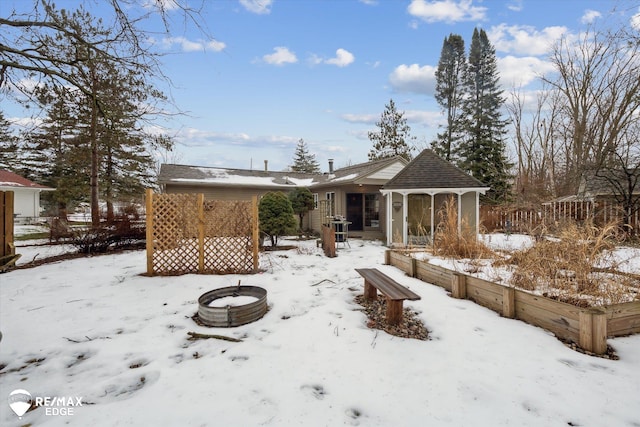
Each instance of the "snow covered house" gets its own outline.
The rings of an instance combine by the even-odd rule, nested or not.
[[[38,221],[40,216],[40,195],[42,191],[53,191],[55,189],[38,184],[7,170],[0,169],[0,191],[14,191],[14,219],[16,223],[28,223]]]
[[[349,229],[350,234],[373,239],[384,239],[386,222],[383,197],[379,190],[385,183],[403,169],[408,162],[400,157],[386,159],[349,166],[333,170],[333,160],[330,159],[328,172],[321,174],[312,174],[289,172],[262,170],[230,169],[169,164],[161,165],[159,181],[163,191],[167,193],[203,193],[207,199],[233,200],[248,200],[255,195],[259,197],[270,191],[282,191],[287,192],[297,187],[306,187],[313,193],[315,208],[306,215],[303,227],[319,232],[328,217],[342,217],[351,222]]]
[[[400,156],[348,166],[333,170],[333,160],[329,161],[328,173],[320,174],[308,174],[262,170],[231,169],[168,164],[161,165],[159,183],[165,193],[203,193],[207,199],[233,200],[248,200],[255,195],[259,197],[270,191],[289,191],[297,187],[306,187],[314,194],[315,208],[306,215],[303,228],[320,232],[323,224],[328,223],[328,218],[342,218],[349,222],[349,234],[367,239],[378,239],[388,242],[407,244],[425,228],[429,236],[433,235],[436,218],[433,217],[448,195],[456,196],[460,218],[467,218],[471,226],[477,227],[479,223],[479,194],[484,194],[489,188],[453,165],[441,159],[430,150],[424,150],[410,163]]]

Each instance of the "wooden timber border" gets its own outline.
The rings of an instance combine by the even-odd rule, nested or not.
[[[421,261],[397,251],[387,250],[385,254],[385,264],[394,266],[410,276],[441,287],[450,292],[452,297],[471,300],[506,317],[521,320],[532,325],[540,327],[555,334],[558,338],[574,342],[587,351],[597,354],[606,354],[608,338],[640,333],[640,301],[612,305],[600,307],[582,308],[500,284],[491,282]]]

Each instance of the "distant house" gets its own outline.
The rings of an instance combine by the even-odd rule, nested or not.
[[[14,191],[14,215],[16,223],[26,223],[38,221],[40,216],[40,195],[42,191],[53,191],[55,189],[38,184],[12,172],[0,169],[0,191]]]
[[[397,233],[403,242],[408,232],[403,218],[407,219],[409,210],[398,210],[397,206],[413,206],[412,211],[422,206],[433,211],[440,201],[440,194],[455,194],[459,196],[460,204],[464,212],[477,213],[478,194],[489,189],[428,150],[428,154],[422,153],[410,163],[400,156],[348,166],[333,170],[333,160],[329,161],[328,173],[320,174],[308,174],[262,170],[231,169],[168,164],[161,165],[159,182],[163,191],[169,193],[204,193],[206,199],[237,200],[248,200],[254,195],[259,197],[269,191],[289,191],[297,187],[306,187],[314,194],[315,208],[306,215],[303,227],[319,232],[329,218],[343,218],[350,222],[349,234],[368,239],[380,239],[392,243]],[[424,196],[436,197],[437,202],[427,201],[425,205]],[[420,204],[415,205],[414,200],[420,200]],[[420,213],[414,215],[424,216],[424,212]],[[477,223],[475,215],[472,220]]]
[[[303,227],[321,232],[321,227],[328,217],[344,217],[351,223],[349,231],[362,237],[384,239],[385,233],[384,225],[385,221],[381,189],[382,185],[398,173],[408,162],[400,156],[387,159],[359,164],[333,170],[333,160],[329,160],[329,171],[323,174],[312,174],[263,170],[232,169],[166,164],[161,165],[159,182],[164,192],[171,193],[203,193],[207,199],[233,200],[248,200],[255,195],[259,197],[270,191],[282,191],[287,192],[297,187],[306,187],[313,193],[315,208],[306,215]]]
[[[628,175],[622,171],[610,170],[605,170],[596,174],[592,171],[583,174],[580,181],[577,197],[576,198],[580,200],[594,201],[614,201],[622,196],[627,197],[635,196],[640,197],[640,170],[628,171]]]

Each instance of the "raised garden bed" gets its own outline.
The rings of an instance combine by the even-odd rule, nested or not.
[[[451,297],[469,299],[506,317],[522,320],[530,324],[541,327],[555,334],[559,339],[576,343],[583,350],[600,355],[607,353],[607,337],[617,337],[640,333],[640,300],[597,307],[580,307],[526,291],[482,279],[434,265],[398,251],[387,250],[385,254],[385,263],[400,269],[410,276],[441,287],[452,293]]]

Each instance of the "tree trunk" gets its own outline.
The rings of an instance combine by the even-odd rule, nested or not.
[[[91,211],[92,227],[99,227],[100,223],[99,196],[98,175],[99,161],[98,145],[96,127],[97,129],[97,114],[96,83],[96,78],[93,64],[90,64],[91,75],[92,79],[92,96],[90,136],[91,152],[91,170],[90,183]]]

